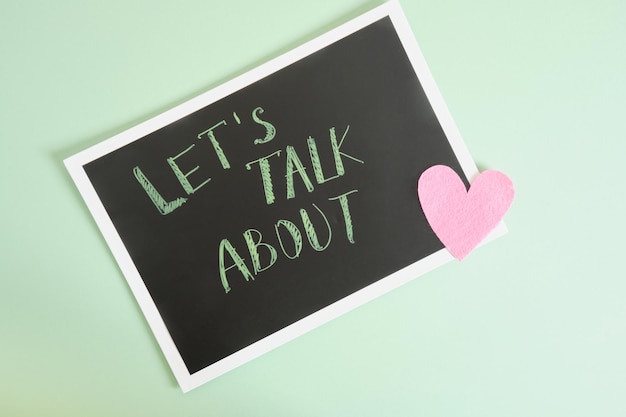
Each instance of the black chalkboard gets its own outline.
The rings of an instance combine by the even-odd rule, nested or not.
[[[77,164],[107,215],[100,222],[113,225],[112,235],[136,270],[168,335],[173,343],[190,377],[323,309],[443,249],[424,218],[416,194],[416,183],[421,172],[436,163],[451,166],[461,175],[464,171],[429,97],[392,19],[396,6],[368,15],[369,21],[323,47],[209,103],[179,117],[170,113],[158,128],[146,134],[132,132],[98,155],[85,157]]]

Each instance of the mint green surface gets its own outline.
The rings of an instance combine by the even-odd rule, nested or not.
[[[0,1],[0,180],[2,187],[0,282],[0,416],[490,416],[626,416],[626,184],[626,1],[402,1],[406,14],[460,130],[480,169],[499,169],[512,177],[518,194],[506,219],[510,234],[473,252],[465,261],[448,264],[185,395],[181,393],[123,277],[63,165],[61,160],[217,85],[379,4],[366,0],[269,1],[21,1]]]

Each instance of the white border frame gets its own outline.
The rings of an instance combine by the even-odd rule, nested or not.
[[[147,135],[227,96],[385,17],[390,17],[410,61],[450,144],[466,176],[471,180],[479,173],[436,85],[398,2],[394,0],[384,4],[262,65],[176,107],[68,158],[64,162],[94,218],[122,271],[148,322],[183,392],[187,392],[343,314],[392,290],[425,273],[454,259],[447,250],[443,249],[368,286],[260,340],[193,374],[189,373],[146,287],[84,169],[84,165]],[[490,240],[506,233],[506,228],[502,222],[485,240]]]

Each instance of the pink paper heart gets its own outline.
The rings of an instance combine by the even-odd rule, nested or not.
[[[493,170],[488,170],[478,175],[467,191],[460,177],[449,167],[441,165],[436,165],[423,172],[418,181],[418,194],[421,205],[427,220],[436,235],[455,258],[461,260],[469,254],[499,223],[509,208],[514,197],[514,189],[511,180],[503,173]]]

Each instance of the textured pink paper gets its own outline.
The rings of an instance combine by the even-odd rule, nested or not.
[[[493,170],[486,171],[478,175],[467,191],[460,177],[449,167],[441,165],[436,165],[423,172],[418,181],[418,194],[421,205],[427,220],[437,236],[454,257],[461,260],[469,254],[499,223],[510,206],[514,197],[514,189],[511,180],[503,173]]]

